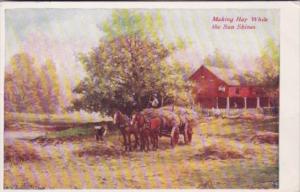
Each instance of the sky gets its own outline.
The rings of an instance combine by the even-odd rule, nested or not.
[[[269,10],[259,9],[248,10],[230,9],[197,9],[165,9],[155,10],[151,9],[152,12],[159,11],[163,18],[163,28],[159,33],[163,42],[175,42],[178,37],[182,39],[186,42],[186,46],[184,50],[180,50],[172,56],[181,62],[188,63],[194,68],[198,68],[202,63],[205,56],[213,54],[216,48],[223,54],[230,57],[237,68],[252,70],[255,65],[255,60],[259,55],[261,50],[265,45],[267,39],[272,38],[279,43],[279,11],[270,9]],[[8,9],[5,13],[5,59],[6,65],[9,65],[9,60],[14,54],[25,51],[36,59],[37,63],[44,63],[45,59],[50,58],[55,62],[61,81],[69,81],[72,88],[81,79],[84,77],[85,73],[82,65],[78,60],[77,55],[81,52],[85,53],[97,45],[100,39],[105,34],[98,27],[102,23],[111,17],[112,9]],[[217,22],[212,21],[213,17],[235,18],[238,17],[266,17],[269,21],[262,23],[255,23],[255,30],[216,30],[212,29],[212,25]],[[227,24],[231,24],[228,22],[219,22],[220,25]],[[245,24],[251,24],[251,21]]]

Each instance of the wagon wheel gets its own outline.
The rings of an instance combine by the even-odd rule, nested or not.
[[[171,135],[171,146],[173,147],[178,144],[179,138],[179,131],[175,126],[172,130]]]
[[[185,127],[184,134],[184,143],[187,144],[190,142],[188,132],[186,128]]]

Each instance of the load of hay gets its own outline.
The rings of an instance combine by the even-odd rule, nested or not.
[[[143,114],[148,118],[157,117],[157,116],[166,118],[166,119],[175,121],[176,123],[180,123],[181,121],[186,119],[189,123],[189,124],[193,125],[197,123],[199,119],[199,114],[193,110],[191,109],[186,108],[177,106],[166,106],[157,109],[149,108],[143,110],[142,113]]]
[[[146,109],[142,111],[142,114],[145,115],[146,119],[149,119],[155,117],[163,117],[167,119],[169,121],[173,121],[179,124],[180,123],[180,119],[179,116],[177,116],[174,112],[165,110],[161,109],[163,108],[158,109],[154,109],[150,108],[148,109]]]
[[[256,132],[254,136],[251,139],[252,142],[257,143],[263,143],[274,144],[278,144],[279,140],[279,135],[278,133],[270,132]]]
[[[6,141],[4,145],[4,156],[5,162],[19,163],[20,162],[24,161],[28,161],[41,160],[42,159],[38,152],[34,147],[32,144],[21,141],[13,140],[9,140],[11,141]]]

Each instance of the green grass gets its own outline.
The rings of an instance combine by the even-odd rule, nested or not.
[[[87,136],[92,135],[94,134],[94,130],[90,128],[72,128],[61,131],[58,131],[48,132],[45,137],[48,138],[64,138],[80,136]]]

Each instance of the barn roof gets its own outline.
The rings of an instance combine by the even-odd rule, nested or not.
[[[240,72],[237,70],[226,68],[222,68],[209,66],[205,66],[205,67],[219,78],[229,85],[240,85],[241,83],[239,79],[240,75]]]
[[[225,68],[209,66],[205,65],[201,65],[192,75],[190,78],[197,74],[198,71],[203,67],[204,67],[207,69],[221,80],[225,82],[226,84],[234,86],[237,86],[241,85],[246,84],[241,71],[236,69]]]

